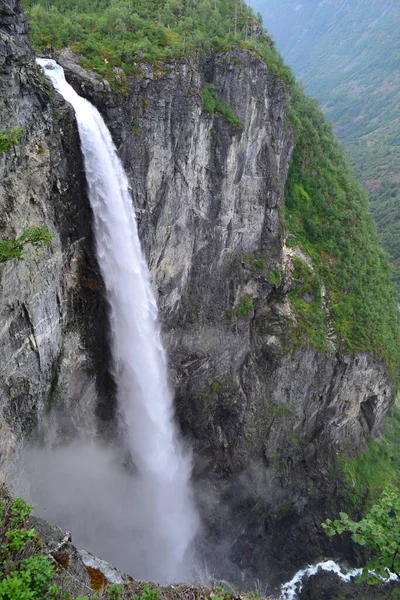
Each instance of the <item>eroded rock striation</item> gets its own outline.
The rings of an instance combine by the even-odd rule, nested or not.
[[[310,348],[293,348],[291,332],[295,324],[289,300],[293,254],[285,248],[282,209],[285,184],[294,143],[294,133],[286,123],[287,91],[259,57],[238,47],[228,52],[170,62],[160,66],[142,65],[118,93],[79,67],[69,50],[58,57],[72,85],[99,108],[111,130],[129,178],[142,241],[157,296],[181,427],[194,449],[194,478],[205,527],[205,561],[218,559],[217,574],[250,581],[269,578],[270,582],[287,579],[294,568],[324,556],[352,551],[340,540],[326,539],[319,525],[323,518],[337,512],[345,498],[336,467],[337,454],[362,449],[367,435],[377,435],[393,397],[384,362],[366,353],[345,356],[332,338],[325,354]],[[49,248],[0,266],[1,370],[0,407],[1,448],[0,465],[4,474],[21,440],[38,430],[48,445],[83,435],[105,435],[113,416],[113,384],[109,369],[106,310],[102,283],[95,258],[78,135],[72,111],[50,88],[35,66],[18,4],[5,0],[0,5],[0,127],[25,127],[21,143],[0,156],[0,236],[19,234],[29,224],[47,224],[54,236]],[[206,84],[214,84],[216,94],[231,105],[243,127],[232,125],[221,114],[204,114],[202,92]]]

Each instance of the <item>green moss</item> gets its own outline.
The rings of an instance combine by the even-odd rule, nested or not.
[[[271,411],[273,416],[274,416],[281,419],[286,419],[292,416],[292,409],[286,405],[282,403],[277,403],[272,406],[272,407]]]
[[[222,386],[220,382],[218,381],[214,381],[211,385],[210,387],[212,392],[216,393],[220,393],[222,390]]]
[[[214,84],[206,84],[201,92],[203,103],[203,112],[214,115],[215,114],[219,114],[223,116],[228,123],[237,129],[241,129],[244,127],[230,105],[225,101],[221,99],[216,95]]]
[[[281,271],[277,268],[276,268],[270,273],[269,278],[270,283],[274,284],[275,285],[279,285],[281,281],[282,275]]]
[[[250,296],[245,296],[239,303],[236,307],[225,312],[224,317],[225,320],[231,320],[235,318],[248,317],[254,308],[253,302]]]
[[[246,296],[246,297],[242,299],[238,305],[235,310],[235,315],[238,316],[248,316],[252,311],[254,307],[253,304],[252,299],[248,296]]]
[[[241,256],[241,261],[248,267],[260,273],[267,270],[268,262],[265,256],[258,252],[243,252]]]

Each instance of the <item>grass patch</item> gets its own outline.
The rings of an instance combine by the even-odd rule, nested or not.
[[[270,283],[275,285],[279,285],[281,281],[282,275],[281,271],[277,268],[274,268],[269,275],[269,279]]]

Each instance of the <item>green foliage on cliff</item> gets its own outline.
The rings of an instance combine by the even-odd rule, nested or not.
[[[261,29],[261,17],[256,16],[244,0],[137,0],[133,3],[121,0],[53,0],[49,8],[47,0],[25,0],[24,6],[31,25],[31,39],[38,52],[49,45],[59,49],[68,45],[82,56],[82,66],[95,70],[110,79],[114,77],[113,67],[119,67],[126,75],[135,72],[137,62],[180,57],[198,51],[206,52],[212,50],[225,51],[238,44],[253,50],[265,58],[272,71],[288,81],[294,80],[291,72],[274,48],[271,38]]]
[[[363,519],[357,522],[351,519],[347,513],[341,512],[340,519],[333,521],[328,519],[322,525],[328,535],[331,536],[345,532],[350,532],[353,541],[361,545],[372,549],[374,554],[363,570],[361,580],[365,580],[371,584],[378,584],[390,578],[390,572],[400,576],[400,492],[394,487],[389,485],[385,489],[376,504],[372,506]]]
[[[375,557],[364,568],[362,579],[372,583],[379,583],[375,576],[367,571],[374,569],[379,576],[386,577],[382,569],[389,568],[392,572],[399,573],[399,562],[397,548],[400,543],[399,517],[400,509],[400,448],[398,442],[400,435],[400,406],[394,405],[391,417],[387,416],[383,437],[378,441],[369,438],[368,449],[355,459],[340,457],[339,464],[352,508],[357,514],[364,513],[364,518],[356,524],[346,513],[341,513],[340,519],[333,521],[328,519],[322,526],[328,535],[340,534],[346,531],[352,533],[353,541],[372,549]]]
[[[341,149],[322,113],[314,101],[306,97],[298,86],[294,86],[289,118],[296,131],[296,146],[291,164],[287,185],[285,202],[286,225],[289,234],[287,242],[288,246],[300,245],[313,260],[315,275],[324,283],[326,290],[326,307],[330,321],[340,343],[346,351],[370,351],[385,357],[392,374],[396,373],[399,361],[400,336],[397,297],[391,278],[392,272],[388,257],[379,244],[378,236],[369,212],[367,195],[353,175]]]
[[[31,226],[25,230],[19,237],[4,240],[0,240],[0,264],[16,257],[19,260],[23,260],[25,248],[28,244],[36,248],[40,248],[49,243],[53,236],[50,233],[46,226]]]
[[[40,554],[40,545],[33,529],[29,527],[28,517],[32,507],[26,504],[22,498],[10,499],[4,491],[0,494],[4,497],[0,502],[0,600],[54,600],[59,597],[60,590],[51,583],[54,573],[53,566],[48,557]]]
[[[16,128],[9,128],[0,130],[0,153],[5,153],[9,151],[11,147],[16,145],[19,143],[19,139],[23,133],[23,127]]]
[[[327,340],[326,317],[322,302],[322,296],[321,292],[322,280],[319,274],[300,259],[296,257],[293,258],[294,266],[292,278],[296,285],[295,287],[289,294],[292,306],[295,312],[297,321],[296,326],[292,331],[292,344],[294,348],[306,345],[316,348],[317,350],[324,351],[327,347]]]
[[[219,114],[223,116],[227,122],[237,129],[241,129],[243,127],[238,117],[235,113],[230,105],[225,101],[221,99],[216,95],[215,86],[212,84],[206,84],[202,90],[203,108],[203,112],[210,114]]]
[[[400,410],[399,406],[394,406],[391,416],[386,418],[384,433],[381,440],[377,441],[370,438],[368,442],[368,449],[355,459],[341,457],[339,462],[342,473],[349,490],[349,496],[354,506],[358,507],[365,502],[369,507],[376,502],[387,484],[390,483],[400,488],[400,449],[399,445],[400,433]]]

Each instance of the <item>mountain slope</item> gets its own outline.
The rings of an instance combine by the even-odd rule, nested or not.
[[[399,111],[400,85],[399,69],[400,65],[400,5],[393,0],[378,0],[372,3],[365,0],[325,0],[290,0],[286,3],[279,0],[256,0],[255,8],[261,11],[267,28],[277,40],[278,47],[303,83],[307,92],[321,100],[328,119],[334,122],[338,134],[345,146],[349,160],[357,176],[361,178],[370,192],[371,208],[386,248],[392,256],[396,269],[396,280],[400,282],[400,115]]]

